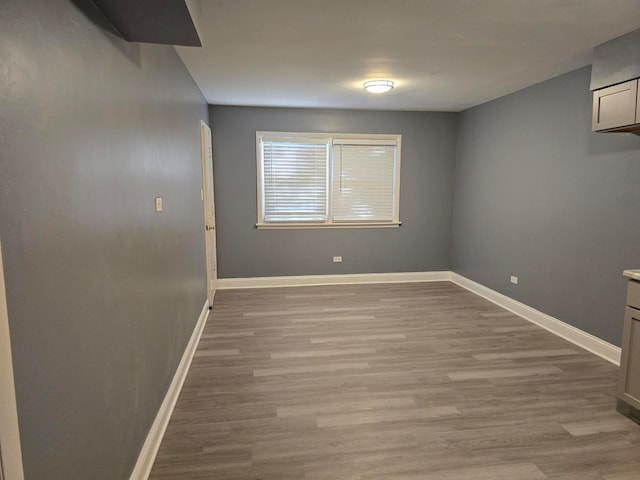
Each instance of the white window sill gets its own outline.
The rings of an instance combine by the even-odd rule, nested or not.
[[[329,224],[325,223],[295,223],[257,223],[255,228],[262,229],[320,229],[363,228],[397,228],[403,224],[400,222],[370,223],[366,222],[348,223],[333,223]]]

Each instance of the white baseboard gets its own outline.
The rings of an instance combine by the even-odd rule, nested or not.
[[[237,278],[218,279],[217,288],[221,290],[226,289],[261,288],[328,285],[356,284],[418,282],[449,281],[452,273],[448,271],[434,271],[432,272],[406,272],[329,275],[290,276]]]
[[[149,476],[165,432],[179,396],[205,325],[209,310],[209,304],[206,300],[188,344],[177,368],[171,383],[148,434],[129,480],[147,480]]]
[[[456,273],[451,272],[451,281],[468,290],[515,314],[596,355],[616,365],[620,365],[621,352],[620,348],[579,329],[493,290],[485,286],[468,279]]]

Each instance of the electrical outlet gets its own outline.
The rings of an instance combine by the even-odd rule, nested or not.
[[[517,285],[518,283],[518,277],[516,276],[511,276],[510,278],[510,282]]]
[[[155,200],[155,211],[157,212],[161,212],[163,209],[162,197],[156,197]]]
[[[333,263],[341,263],[342,261],[342,256],[334,256],[333,259]]]

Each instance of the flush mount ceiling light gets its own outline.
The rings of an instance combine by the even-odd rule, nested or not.
[[[394,88],[394,82],[389,80],[372,80],[363,83],[363,87],[367,92],[377,94],[386,93]]]

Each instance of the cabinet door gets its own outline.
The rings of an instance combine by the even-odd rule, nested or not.
[[[637,109],[638,83],[638,79],[598,90],[593,92],[593,112],[592,127],[593,131],[605,130],[630,125],[637,123],[636,116]]]
[[[628,307],[626,307],[625,313],[620,374],[618,389],[618,397],[634,407],[640,409],[640,310]]]

